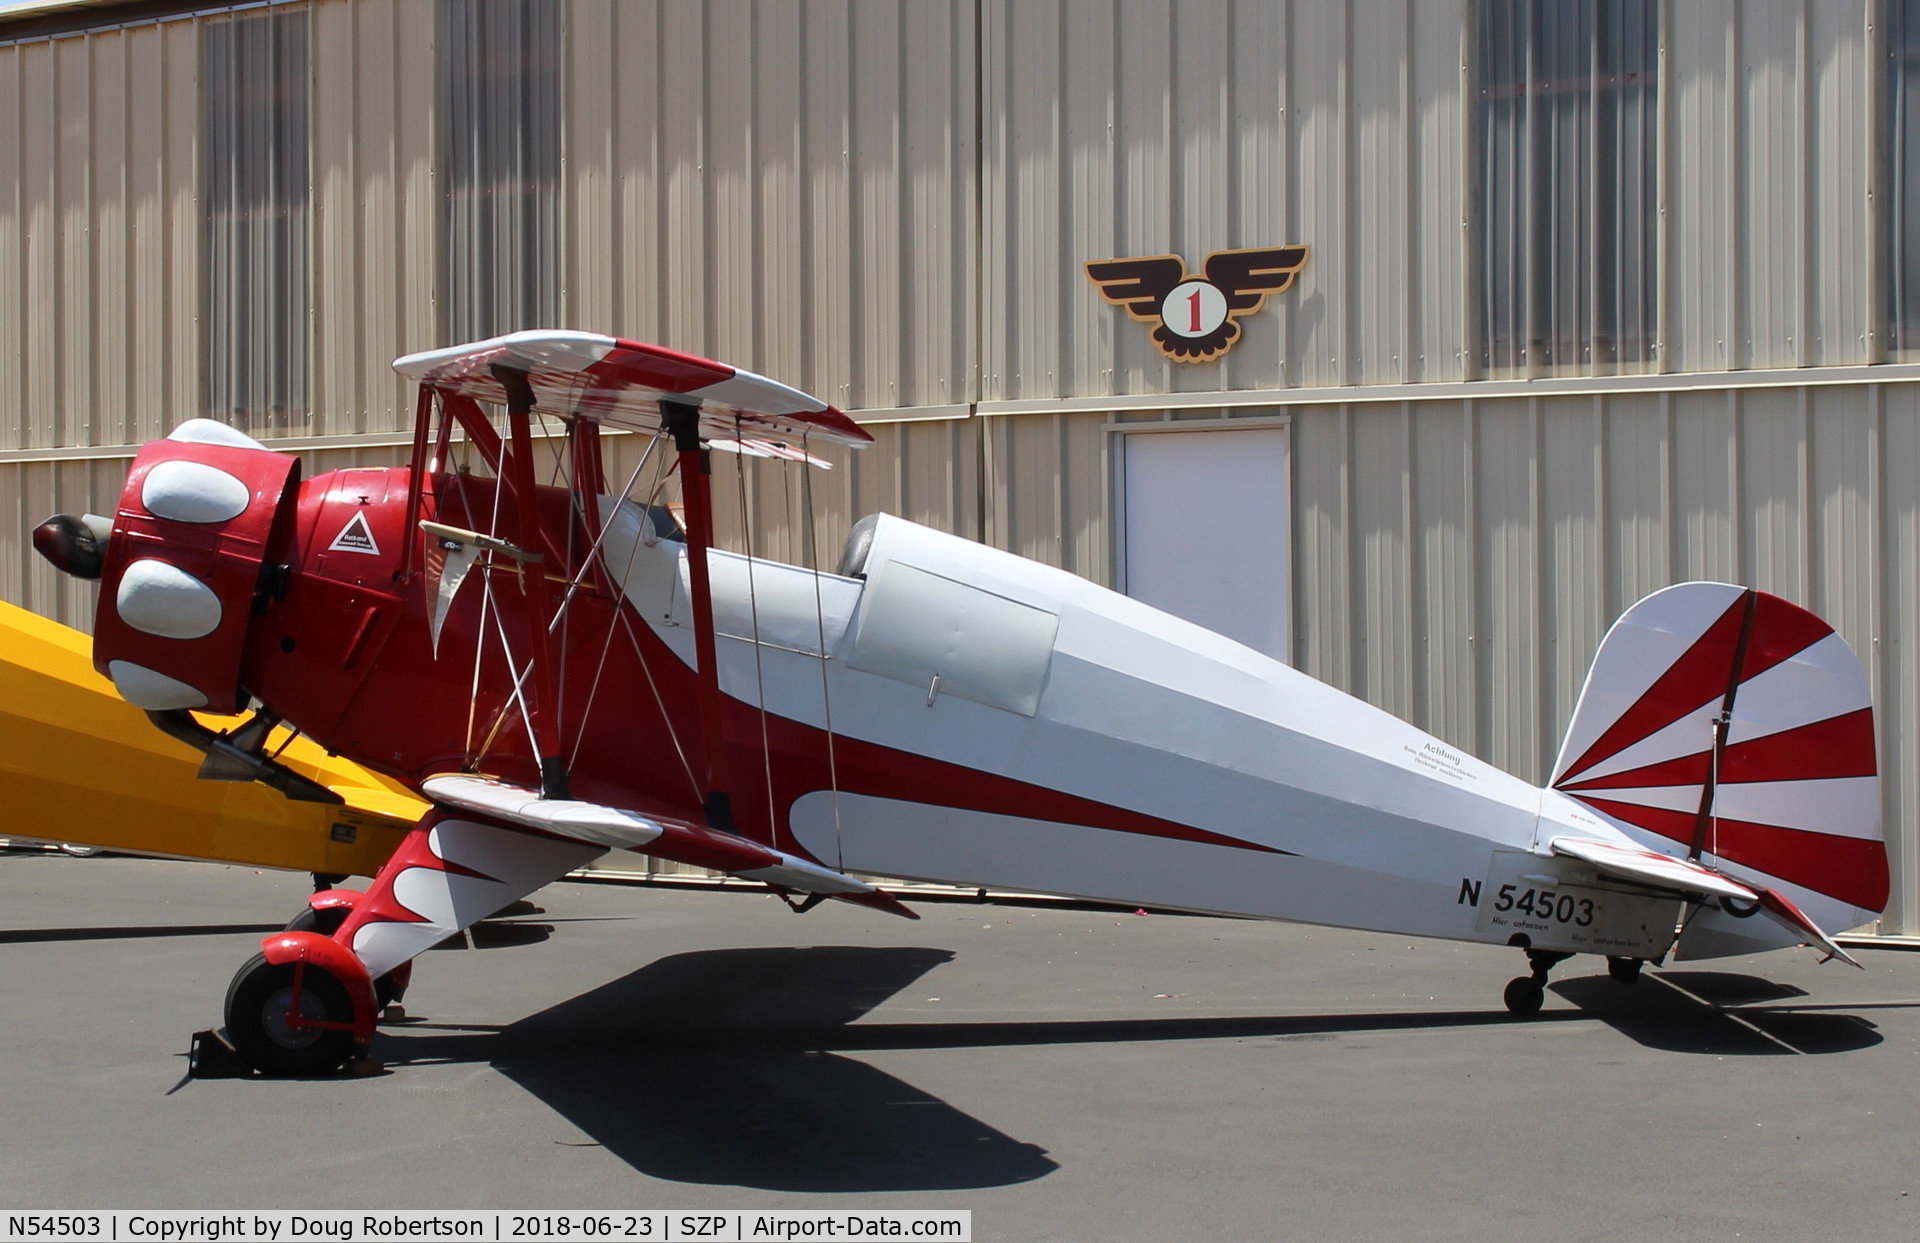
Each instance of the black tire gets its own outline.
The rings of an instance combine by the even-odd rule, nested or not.
[[[264,1074],[278,1076],[315,1076],[340,1069],[352,1052],[352,1033],[347,1030],[291,1030],[284,1021],[296,969],[294,964],[274,966],[258,953],[235,974],[226,997],[225,1012],[228,1037],[245,1063]],[[341,982],[320,966],[305,964],[302,983],[300,1012],[306,1017],[350,1024],[354,1018],[352,1001]]]
[[[1640,977],[1644,960],[1628,957],[1609,957],[1607,961],[1609,974],[1614,981],[1627,985],[1636,984]]]
[[[308,907],[287,922],[284,930],[291,932],[314,932],[330,938],[339,930],[351,912],[348,907],[331,907],[318,911]]]
[[[1517,1017],[1529,1017],[1541,1011],[1544,1001],[1544,986],[1530,975],[1512,979],[1504,990],[1503,999],[1507,1009]]]

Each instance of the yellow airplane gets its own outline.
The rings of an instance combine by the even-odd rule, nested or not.
[[[112,683],[93,668],[90,637],[25,610],[0,602],[0,797],[7,810],[4,835],[148,854],[329,874],[374,876],[427,807],[403,788],[279,728],[265,749],[278,763],[268,775],[296,794],[294,798],[228,766],[222,779],[198,780],[199,771],[221,772],[220,757],[199,750],[240,719],[209,716],[175,720],[173,738],[118,695]]]

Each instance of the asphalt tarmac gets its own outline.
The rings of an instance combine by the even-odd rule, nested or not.
[[[405,1022],[384,1026],[374,1048],[387,1073],[306,1081],[186,1079],[189,1033],[214,1024],[231,972],[303,902],[307,878],[206,864],[13,853],[0,862],[0,1208],[966,1208],[979,1240],[1893,1238],[1919,1235],[1920,953],[1866,950],[1863,973],[1798,951],[1648,971],[1638,986],[1614,984],[1596,959],[1563,964],[1537,1019],[1512,1021],[1499,991],[1524,966],[1519,952],[1276,924],[1046,907],[920,902],[918,923],[831,902],[799,918],[763,895],[564,882],[535,895],[536,910],[479,927],[471,942],[420,959]]]

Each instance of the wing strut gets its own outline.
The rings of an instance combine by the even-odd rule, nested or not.
[[[560,745],[555,672],[547,626],[551,617],[550,593],[545,574],[536,568],[520,577],[529,600],[529,658],[535,683],[530,723],[538,751],[543,797],[558,800],[571,799],[569,776]],[[494,363],[492,373],[506,393],[512,449],[504,457],[502,475],[515,497],[521,547],[530,551],[542,547],[536,486],[532,466],[531,419],[535,398],[525,372]]]
[[[692,615],[700,691],[705,780],[703,811],[710,827],[730,832],[734,829],[723,746],[722,699],[718,673],[709,563],[712,529],[710,457],[701,444],[698,404],[664,399],[658,405],[678,453],[685,515]]]

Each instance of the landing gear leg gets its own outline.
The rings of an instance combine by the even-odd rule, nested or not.
[[[1539,1012],[1544,1002],[1544,990],[1552,967],[1571,957],[1570,953],[1528,949],[1527,954],[1532,974],[1512,979],[1504,989],[1503,1000],[1510,1013],[1518,1017],[1528,1017]]]

